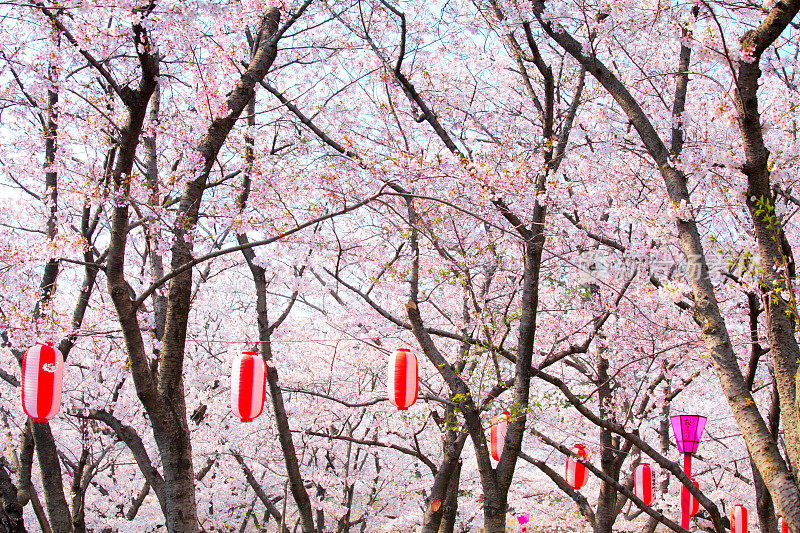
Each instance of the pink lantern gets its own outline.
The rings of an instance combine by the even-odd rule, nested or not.
[[[567,483],[574,489],[577,490],[581,489],[585,484],[587,480],[587,474],[585,466],[571,456],[567,457],[565,478]],[[572,453],[585,460],[587,456],[584,446],[581,444],[576,444],[571,449]]]
[[[406,410],[416,402],[418,395],[418,364],[416,356],[406,348],[399,348],[390,356],[388,368],[387,390],[389,399],[399,410]]]
[[[647,463],[641,463],[636,468],[634,472],[634,487],[635,495],[644,502],[648,507],[653,501],[652,478],[652,473],[651,466]]]
[[[681,453],[688,454],[696,453],[707,421],[706,417],[695,415],[680,415],[670,417],[673,430],[677,443],[678,449]]]
[[[265,398],[266,378],[266,364],[257,352],[244,351],[233,360],[231,376],[231,404],[233,413],[243,422],[249,422],[258,417],[262,412]]]
[[[61,352],[50,343],[42,344],[38,343],[29,349],[24,354],[22,366],[22,403],[25,413],[37,423],[45,423],[59,412],[63,385],[64,360]]]
[[[782,517],[778,517],[778,527],[779,533],[789,533],[789,529],[788,525]]]
[[[529,513],[521,513],[517,515],[517,519],[522,528],[521,530],[524,532],[527,531],[527,524],[529,521]]]
[[[494,460],[499,461],[502,455],[504,443],[507,431],[508,424],[509,412],[503,412],[503,413],[492,418],[491,433],[491,437],[490,441],[491,445],[491,455]]]
[[[697,451],[707,419],[705,417],[697,415],[680,415],[670,417],[673,430],[677,443],[678,449],[684,456],[684,473],[691,478],[691,462],[692,454]],[[690,512],[695,505],[690,499],[691,495],[684,487],[681,491],[681,506],[682,512],[681,521],[681,525],[685,530],[689,525],[689,518],[695,514]]]
[[[731,514],[731,533],[748,533],[748,513],[746,508],[742,505],[737,504],[733,508]]]

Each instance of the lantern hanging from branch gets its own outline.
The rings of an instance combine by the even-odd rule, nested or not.
[[[387,389],[389,400],[400,410],[406,410],[416,402],[418,395],[418,364],[416,356],[406,348],[398,348],[390,357],[388,367]]]
[[[257,352],[245,351],[233,359],[231,375],[231,404],[233,413],[243,422],[249,422],[258,417],[262,413],[265,397],[266,379],[266,364]]]
[[[586,467],[572,456],[567,456],[566,471],[565,477],[566,481],[573,489],[578,490],[584,486],[587,480],[587,476]],[[581,444],[576,444],[571,448],[572,453],[576,455],[582,459],[586,459],[587,455],[584,446]]]
[[[640,463],[636,468],[634,472],[634,487],[635,495],[647,505],[651,505],[653,501],[652,478],[652,470],[650,464],[646,463]]]
[[[491,437],[490,441],[491,445],[491,455],[494,460],[499,461],[502,455],[508,424],[509,412],[504,412],[501,414],[496,416],[491,419]]]
[[[778,529],[779,533],[789,533],[789,530],[788,525],[785,520],[781,517],[778,517]]]
[[[60,408],[63,383],[64,361],[62,353],[50,343],[42,344],[38,343],[26,351],[23,358],[21,387],[22,393],[22,402],[25,413],[37,423],[45,423],[57,414]]]
[[[742,505],[738,504],[733,507],[731,514],[731,533],[748,533],[748,514],[747,509]]]

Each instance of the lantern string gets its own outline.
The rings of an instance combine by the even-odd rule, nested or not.
[[[379,336],[371,336],[367,338],[353,337],[327,338],[297,339],[273,339],[265,341],[257,340],[246,340],[248,341],[237,340],[203,339],[186,337],[186,342],[225,344],[235,344],[242,345],[268,343],[279,343],[283,344],[294,343],[314,343],[337,342],[351,341],[364,342],[369,342],[377,340],[392,339],[397,340],[397,335],[381,335]],[[111,331],[96,331],[81,329],[74,332],[66,333],[67,336],[84,337],[102,337],[114,339],[122,339],[123,337],[115,332]],[[9,326],[2,326],[0,329],[19,331],[28,331],[28,328]],[[409,344],[405,341],[399,341],[405,344]]]

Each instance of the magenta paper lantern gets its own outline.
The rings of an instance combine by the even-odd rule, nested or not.
[[[57,414],[60,408],[63,384],[64,358],[60,351],[50,343],[42,344],[38,343],[26,351],[23,357],[21,386],[22,394],[22,403],[25,413],[37,423],[45,423]]]
[[[748,533],[748,513],[746,508],[742,505],[735,505],[731,512],[731,533]]]
[[[651,505],[653,501],[652,478],[652,471],[651,466],[647,463],[641,463],[636,468],[634,472],[634,485],[635,495],[647,505]]]
[[[521,513],[517,515],[517,519],[522,528],[522,530],[524,533],[527,529],[527,524],[529,521],[529,513]]]
[[[674,434],[677,442],[678,449],[681,453],[688,454],[693,454],[697,451],[707,419],[705,417],[697,415],[679,415],[670,417]]]

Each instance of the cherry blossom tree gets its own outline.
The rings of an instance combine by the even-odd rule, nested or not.
[[[310,1],[290,2],[7,4],[4,9],[0,86],[2,107],[0,288],[2,457],[0,464],[0,522],[7,531],[301,530],[306,531],[505,531],[514,512],[586,532],[678,530],[677,490],[684,484],[700,502],[699,527],[723,533],[733,503],[755,504],[762,531],[774,533],[777,513],[796,529],[796,360],[793,245],[796,165],[795,3],[522,2]],[[48,424],[33,424],[18,409],[19,358],[36,340],[53,340],[68,358],[63,412]],[[243,425],[230,414],[229,361],[238,351],[255,347],[268,364],[269,404],[258,421]],[[420,401],[406,413],[397,413],[386,398],[386,355],[401,344],[420,354]],[[699,489],[681,472],[667,417],[696,410],[711,418],[697,461]],[[576,441],[587,445],[590,482],[577,491],[563,480],[564,461]],[[632,493],[634,467],[650,461],[658,479],[658,502],[648,507]],[[500,461],[491,460],[487,441],[493,415],[508,410],[512,416]]]

